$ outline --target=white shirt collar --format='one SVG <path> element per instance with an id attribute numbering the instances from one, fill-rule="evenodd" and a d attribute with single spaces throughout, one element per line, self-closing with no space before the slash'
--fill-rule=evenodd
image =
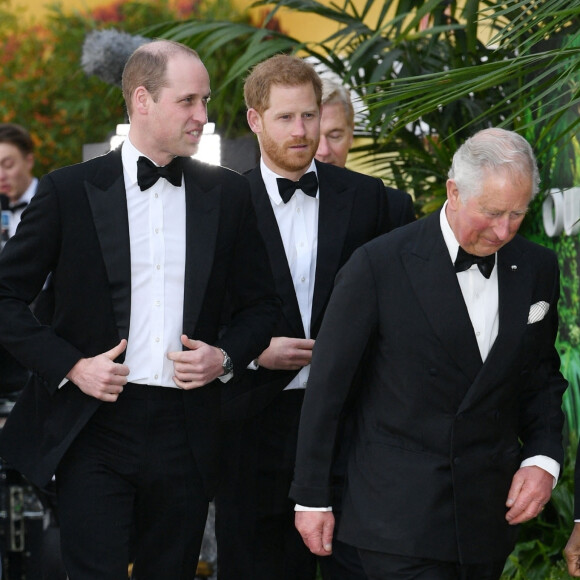
<path id="1" fill-rule="evenodd" d="M 269 169 L 261 157 L 260 164 L 260 168 L 263 180 L 268 194 L 273 204 L 278 205 L 284 202 L 280 196 L 276 179 L 283 177 Z M 306 172 L 314 171 L 316 174 L 316 165 L 313 158 L 311 162 L 310 166 Z"/>

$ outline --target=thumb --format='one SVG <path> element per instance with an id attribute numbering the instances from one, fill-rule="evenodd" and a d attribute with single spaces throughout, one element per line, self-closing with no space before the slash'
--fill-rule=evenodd
<path id="1" fill-rule="evenodd" d="M 188 338 L 187 335 L 183 334 L 182 336 L 181 334 L 181 341 L 182 345 L 191 350 L 195 350 L 199 348 L 204 344 L 202 341 L 191 339 Z"/>
<path id="2" fill-rule="evenodd" d="M 124 352 L 127 346 L 127 339 L 122 339 L 117 346 L 108 351 L 102 354 L 108 358 L 113 361 L 120 355 Z"/>
<path id="3" fill-rule="evenodd" d="M 332 554 L 332 542 L 334 527 L 334 519 L 328 521 L 323 525 L 322 534 L 322 546 L 325 551 Z"/>

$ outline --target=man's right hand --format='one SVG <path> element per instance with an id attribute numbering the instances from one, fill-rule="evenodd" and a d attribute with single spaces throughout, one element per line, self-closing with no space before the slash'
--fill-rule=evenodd
<path id="1" fill-rule="evenodd" d="M 127 365 L 112 362 L 127 348 L 127 339 L 122 339 L 118 345 L 110 350 L 94 357 L 80 359 L 71 370 L 66 377 L 86 394 L 93 397 L 106 402 L 115 402 L 127 381 L 129 370 Z"/>
<path id="2" fill-rule="evenodd" d="M 272 370 L 299 370 L 311 363 L 312 351 L 315 341 L 311 339 L 306 339 L 283 337 L 273 337 L 267 349 L 262 352 L 258 359 L 258 364 L 262 367 Z"/>
<path id="3" fill-rule="evenodd" d="M 564 550 L 564 554 L 567 562 L 568 572 L 572 577 L 580 577 L 580 523 L 575 523 L 573 530 Z"/>
<path id="4" fill-rule="evenodd" d="M 332 541 L 335 522 L 334 516 L 331 511 L 295 511 L 295 525 L 301 536 L 305 544 L 313 554 L 320 556 L 329 556 L 332 552 Z"/>

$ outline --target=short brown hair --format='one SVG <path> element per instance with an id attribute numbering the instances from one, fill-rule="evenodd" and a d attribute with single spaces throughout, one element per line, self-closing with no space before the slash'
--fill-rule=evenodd
<path id="1" fill-rule="evenodd" d="M 272 85 L 288 86 L 293 87 L 311 83 L 314 89 L 318 107 L 320 107 L 322 98 L 322 83 L 313 66 L 304 60 L 295 56 L 287 55 L 277 55 L 260 63 L 253 68 L 244 85 L 244 96 L 247 109 L 255 109 L 260 115 L 269 108 L 270 89 Z"/>
<path id="2" fill-rule="evenodd" d="M 165 86 L 167 65 L 170 58 L 176 54 L 181 53 L 200 59 L 198 53 L 189 47 L 180 43 L 169 40 L 158 40 L 142 45 L 133 52 L 124 67 L 122 78 L 122 91 L 129 115 L 131 114 L 131 96 L 139 86 L 144 86 L 152 96 L 153 100 L 157 102 L 160 90 Z"/>
<path id="3" fill-rule="evenodd" d="M 34 143 L 28 131 L 23 127 L 19 125 L 11 123 L 2 123 L 0 126 L 0 143 L 7 143 L 17 147 L 24 157 L 25 156 L 34 153 Z"/>

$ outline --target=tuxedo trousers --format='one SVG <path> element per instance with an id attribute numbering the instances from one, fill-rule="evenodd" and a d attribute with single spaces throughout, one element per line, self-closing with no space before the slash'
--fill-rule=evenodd
<path id="1" fill-rule="evenodd" d="M 359 554 L 364 568 L 369 580 L 495 580 L 499 580 L 504 567 L 504 562 L 492 562 L 468 565 L 464 565 L 454 562 L 446 562 L 420 558 L 395 555 L 379 552 L 359 549 Z"/>
<path id="2" fill-rule="evenodd" d="M 126 580 L 129 563 L 133 563 L 132 578 L 136 580 L 194 580 L 208 508 L 208 500 L 203 491 L 201 477 L 188 444 L 183 399 L 188 393 L 178 389 L 127 384 L 115 403 L 103 403 L 72 444 L 58 467 L 56 480 L 63 560 L 70 580 Z"/>
<path id="3" fill-rule="evenodd" d="M 314 580 L 316 572 L 316 558 L 306 547 L 294 525 L 294 504 L 288 497 L 294 470 L 298 427 L 304 392 L 298 389 L 281 392 L 269 406 L 245 421 L 232 421 L 225 424 L 223 442 L 223 461 L 219 487 L 215 499 L 219 580 Z"/>

